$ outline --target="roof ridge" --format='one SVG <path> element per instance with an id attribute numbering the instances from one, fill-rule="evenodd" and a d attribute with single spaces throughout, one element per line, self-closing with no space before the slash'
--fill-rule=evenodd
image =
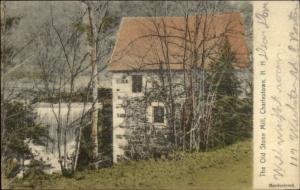
<path id="1" fill-rule="evenodd" d="M 142 19 L 157 18 L 182 18 L 185 16 L 126 16 L 121 18 L 123 19 L 121 20 L 126 19 Z M 241 15 L 241 13 L 239 12 L 219 12 L 217 13 L 209 13 L 206 15 L 225 15 L 229 14 L 234 15 Z M 190 17 L 195 17 L 197 15 L 202 15 L 200 14 L 192 14 L 194 15 L 190 15 Z"/>

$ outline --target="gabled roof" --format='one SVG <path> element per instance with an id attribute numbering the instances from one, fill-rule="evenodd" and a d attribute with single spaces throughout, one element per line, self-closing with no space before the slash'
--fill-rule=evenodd
<path id="1" fill-rule="evenodd" d="M 235 66 L 242 68 L 249 64 L 248 55 L 248 51 L 244 35 L 244 25 L 240 13 L 224 13 L 220 14 L 211 14 L 204 16 L 199 15 L 186 17 L 127 17 L 123 18 L 120 27 L 115 46 L 109 66 L 108 70 L 113 72 L 121 71 L 144 70 L 157 70 L 163 67 L 161 63 L 169 63 L 171 69 L 180 71 L 183 67 L 183 62 L 191 62 L 193 50 L 197 49 L 200 54 L 204 48 L 206 57 L 204 65 L 205 67 L 216 61 L 218 55 L 223 42 L 226 37 L 236 58 Z M 196 62 L 201 65 L 201 58 Z M 199 28 L 197 33 L 197 28 Z"/>

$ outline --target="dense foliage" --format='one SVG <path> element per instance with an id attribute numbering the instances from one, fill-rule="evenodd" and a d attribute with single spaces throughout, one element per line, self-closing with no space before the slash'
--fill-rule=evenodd
<path id="1" fill-rule="evenodd" d="M 41 102 L 58 103 L 59 101 L 64 102 L 70 102 L 68 101 L 75 102 L 91 102 L 92 100 L 91 90 L 84 88 L 76 91 L 71 94 L 71 93 L 65 91 L 63 92 L 58 93 L 52 92 L 54 93 L 50 94 L 46 92 L 38 91 L 40 92 L 35 92 L 35 96 L 36 95 L 33 101 L 34 102 Z"/>
<path id="2" fill-rule="evenodd" d="M 48 132 L 46 127 L 35 123 L 37 115 L 33 112 L 33 108 L 20 102 L 14 102 L 5 104 L 6 118 L 5 123 L 6 128 L 5 135 L 1 141 L 2 142 L 1 147 L 2 157 L 3 155 L 5 159 L 6 171 L 7 176 L 11 176 L 15 175 L 19 168 L 22 160 L 27 159 L 33 159 L 33 154 L 30 150 L 28 144 L 30 140 L 35 144 L 44 145 L 44 143 L 48 137 Z M 16 167 L 12 167 L 13 164 Z M 12 160 L 18 160 L 16 161 Z"/>
<path id="3" fill-rule="evenodd" d="M 213 83 L 216 89 L 217 87 L 216 94 L 215 104 L 213 108 L 213 130 L 210 135 L 211 136 L 209 144 L 209 148 L 213 148 L 228 145 L 240 140 L 251 137 L 252 131 L 252 104 L 251 87 L 246 85 L 246 89 L 242 89 L 242 81 L 238 77 L 235 71 L 236 69 L 233 64 L 236 60 L 234 54 L 232 53 L 228 42 L 226 41 L 223 48 L 220 53 L 219 64 L 214 65 L 209 73 L 208 81 Z"/>

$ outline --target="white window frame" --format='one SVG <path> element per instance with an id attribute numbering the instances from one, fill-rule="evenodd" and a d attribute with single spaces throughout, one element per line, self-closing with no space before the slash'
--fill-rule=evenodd
<path id="1" fill-rule="evenodd" d="M 152 102 L 150 106 L 149 105 L 147 109 L 148 121 L 149 121 L 156 126 L 161 127 L 165 127 L 167 126 L 166 111 L 164 104 L 161 102 Z M 162 123 L 158 123 L 154 122 L 154 107 L 158 107 L 156 106 L 163 107 L 164 109 L 164 122 Z"/>

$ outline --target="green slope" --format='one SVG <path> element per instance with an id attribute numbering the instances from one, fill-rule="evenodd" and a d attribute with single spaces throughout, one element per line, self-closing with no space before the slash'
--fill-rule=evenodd
<path id="1" fill-rule="evenodd" d="M 231 189 L 242 190 L 251 189 L 252 173 L 252 144 L 250 140 L 232 145 L 223 149 L 204 153 L 177 153 L 173 160 L 161 159 L 157 161 L 152 160 L 124 163 L 116 165 L 112 168 L 108 168 L 91 171 L 78 172 L 73 178 L 67 178 L 59 176 L 51 176 L 49 179 L 41 181 L 35 181 L 36 188 L 39 189 L 102 189 L 197 189 L 204 190 Z M 14 184 L 15 188 L 33 187 L 28 181 L 19 181 Z"/>

